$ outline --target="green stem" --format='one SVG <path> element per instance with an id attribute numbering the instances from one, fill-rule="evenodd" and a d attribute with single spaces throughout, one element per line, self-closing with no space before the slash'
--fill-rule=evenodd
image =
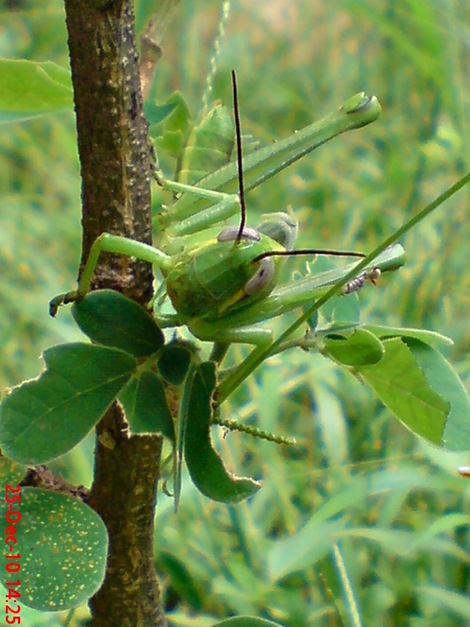
<path id="1" fill-rule="evenodd" d="M 276 288 L 254 308 L 232 314 L 226 318 L 226 323 L 233 327 L 240 327 L 257 323 L 280 315 L 298 306 L 309 303 L 323 295 L 329 287 L 336 285 L 352 272 L 354 277 L 358 275 L 363 265 L 356 262 L 343 267 L 311 275 L 306 277 Z M 397 243 L 395 246 L 390 247 L 379 256 L 374 258 L 367 266 L 368 271 L 378 267 L 383 272 L 395 270 L 402 266 L 404 262 L 404 249 Z"/>
<path id="2" fill-rule="evenodd" d="M 340 292 L 342 286 L 355 277 L 362 270 L 372 263 L 374 259 L 438 207 L 465 186 L 470 180 L 470 171 L 442 194 L 436 198 L 401 227 L 386 239 L 322 296 L 301 316 L 292 324 L 272 343 L 268 346 L 259 347 L 253 350 L 241 366 L 222 381 L 218 389 L 217 400 L 221 403 L 266 359 L 274 352 L 324 304 L 332 297 Z"/>

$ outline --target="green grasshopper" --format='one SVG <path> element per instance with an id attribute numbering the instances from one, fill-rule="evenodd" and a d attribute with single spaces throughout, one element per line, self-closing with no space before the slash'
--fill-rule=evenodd
<path id="1" fill-rule="evenodd" d="M 104 233 L 94 242 L 76 290 L 56 297 L 51 301 L 50 312 L 54 316 L 59 305 L 83 298 L 89 291 L 99 255 L 103 252 L 116 253 L 134 257 L 155 264 L 162 273 L 164 289 L 174 309 L 174 313 L 155 312 L 155 319 L 161 327 L 175 327 L 184 325 L 198 338 L 225 347 L 232 343 L 246 343 L 254 345 L 258 351 L 268 351 L 273 339 L 272 331 L 261 324 L 267 320 L 312 301 L 343 279 L 345 294 L 358 290 L 369 279 L 373 284 L 380 272 L 397 269 L 403 262 L 403 249 L 398 245 L 386 250 L 367 267 L 361 266 L 358 275 L 354 275 L 355 264 L 278 286 L 282 257 L 303 254 L 331 254 L 365 257 L 361 253 L 324 250 L 293 250 L 297 232 L 297 223 L 292 215 L 281 212 L 266 215 L 256 228 L 246 227 L 245 190 L 249 191 L 309 152 L 339 134 L 369 124 L 380 115 L 380 105 L 375 97 L 358 94 L 349 99 L 338 111 L 271 146 L 253 151 L 243 158 L 236 78 L 232 71 L 237 159 L 210 173 L 192 185 L 166 180 L 159 172 L 156 179 L 163 187 L 179 194 L 174 204 L 159 215 L 162 236 L 159 248 L 154 247 L 116 235 Z M 226 226 L 220 231 L 219 223 L 241 213 L 239 226 Z"/>

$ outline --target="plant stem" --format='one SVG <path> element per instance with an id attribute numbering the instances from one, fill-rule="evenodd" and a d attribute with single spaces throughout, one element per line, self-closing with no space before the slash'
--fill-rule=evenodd
<path id="1" fill-rule="evenodd" d="M 132 0 L 65 0 L 65 5 L 77 122 L 78 144 L 82 175 L 83 225 L 82 268 L 97 237 L 106 232 L 151 244 L 150 171 L 147 125 L 143 112 L 137 53 L 135 43 L 133 5 Z M 103 586 L 90 601 L 93 626 L 164 626 L 166 621 L 161 608 L 159 589 L 153 563 L 153 525 L 162 441 L 159 436 L 129 436 L 120 408 L 114 403 L 98 426 L 95 456 L 95 473 L 89 502 L 105 522 L 110 539 L 107 569 Z M 92 282 L 95 287 L 114 288 L 143 304 L 150 300 L 152 293 L 152 268 L 148 262 L 133 261 L 116 255 L 102 255 Z"/>

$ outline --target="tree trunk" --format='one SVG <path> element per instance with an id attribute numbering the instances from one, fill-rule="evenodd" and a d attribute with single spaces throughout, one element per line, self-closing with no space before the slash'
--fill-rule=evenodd
<path id="1" fill-rule="evenodd" d="M 77 123 L 78 144 L 82 175 L 83 231 L 82 267 L 93 241 L 103 232 L 110 232 L 151 244 L 150 177 L 148 131 L 143 112 L 134 29 L 133 5 L 131 0 L 64 0 L 65 4 Z M 90 503 L 103 519 L 109 532 L 110 544 L 106 578 L 102 587 L 92 599 L 93 626 L 142 626 L 165 625 L 153 563 L 153 527 L 162 439 L 158 436 L 129 436 L 120 407 L 114 404 L 98 426 L 95 459 L 95 473 Z M 113 255 L 102 255 L 93 286 L 117 289 L 141 303 L 147 303 L 152 293 L 152 269 L 148 264 Z"/>

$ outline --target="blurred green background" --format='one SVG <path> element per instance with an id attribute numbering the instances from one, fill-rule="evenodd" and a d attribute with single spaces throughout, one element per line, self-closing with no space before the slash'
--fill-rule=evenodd
<path id="1" fill-rule="evenodd" d="M 470 483 L 457 475 L 456 466 L 470 463 L 470 455 L 447 454 L 415 440 L 363 386 L 321 357 L 297 351 L 267 363 L 225 407 L 224 415 L 296 437 L 300 445 L 288 449 L 233 433 L 219 442 L 226 463 L 238 473 L 264 478 L 264 488 L 251 501 L 232 508 L 207 501 L 186 484 L 178 515 L 173 514 L 171 499 L 161 494 L 157 518 L 156 560 L 163 582 L 165 603 L 173 625 L 206 626 L 233 613 L 261 615 L 291 627 L 317 625 L 461 626 L 470 624 L 469 580 L 470 572 L 468 516 Z M 212 98 L 231 103 L 230 69 L 237 69 L 243 129 L 265 143 L 284 136 L 338 107 L 347 97 L 360 90 L 377 95 L 385 110 L 373 125 L 334 140 L 249 195 L 249 213 L 255 224 L 257 213 L 293 208 L 301 224 L 300 246 L 369 250 L 470 168 L 470 5 L 464 0 L 420 0 L 269 1 L 234 0 L 221 48 Z M 40 352 L 50 344 L 82 338 L 64 309 L 55 321 L 47 315 L 48 298 L 73 286 L 80 253 L 80 186 L 73 112 L 0 127 L 0 343 L 1 349 L 0 390 L 40 372 Z M 469 186 L 439 209 L 402 242 L 409 256 L 405 268 L 360 294 L 365 320 L 384 324 L 431 328 L 455 340 L 446 355 L 470 389 Z M 167 29 L 152 93 L 162 104 L 175 89 L 182 92 L 197 120 L 221 12 L 221 2 L 181 0 Z M 0 8 L 0 56 L 68 64 L 63 8 L 60 0 L 3 2 Z M 92 437 L 53 466 L 71 481 L 88 484 L 92 476 Z M 136 2 L 137 31 L 142 32 L 160 2 L 145 0 Z M 61 625 L 63 618 L 30 613 L 27 624 Z M 237 347 L 231 359 L 242 359 L 245 352 Z"/>

